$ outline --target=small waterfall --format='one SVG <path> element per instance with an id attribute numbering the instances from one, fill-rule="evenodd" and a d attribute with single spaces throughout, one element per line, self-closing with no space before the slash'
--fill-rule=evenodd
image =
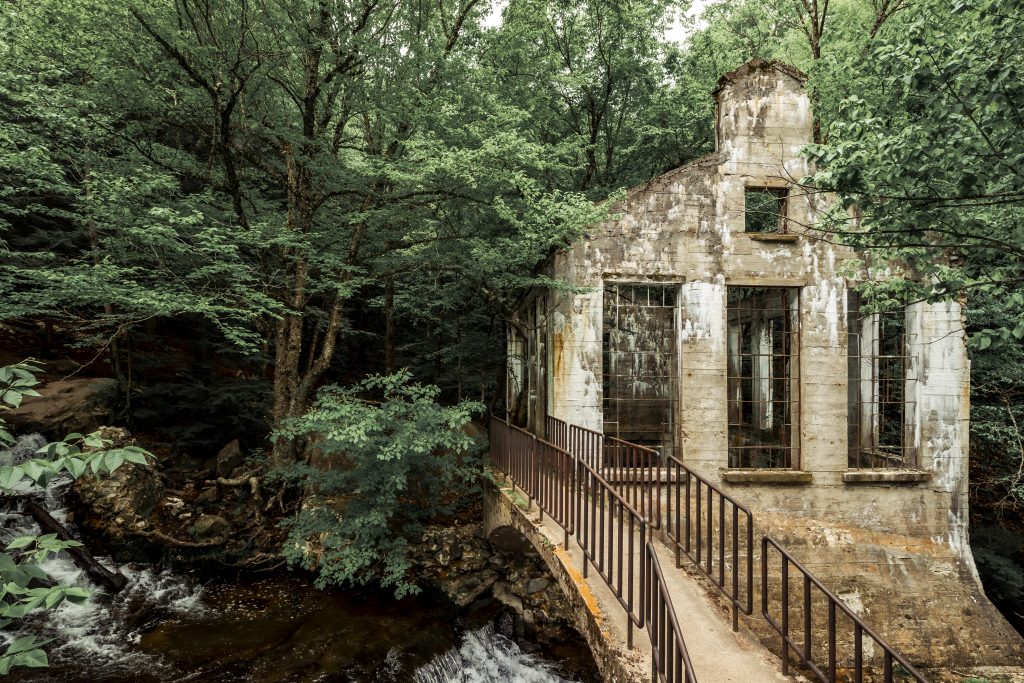
<path id="1" fill-rule="evenodd" d="M 0 630 L 0 644 L 6 645 L 21 635 L 30 633 L 54 640 L 47 648 L 52 664 L 68 661 L 81 662 L 90 670 L 127 676 L 143 671 L 156 675 L 164 666 L 157 658 L 133 649 L 144 629 L 158 620 L 183 616 L 200 617 L 207 609 L 201 601 L 202 589 L 187 577 L 169 572 L 158 573 L 145 565 L 126 565 L 118 567 L 128 580 L 123 590 L 113 597 L 97 589 L 65 553 L 59 553 L 45 560 L 42 567 L 49 577 L 63 585 L 86 587 L 95 592 L 84 606 L 65 603 L 54 610 L 36 611 L 26 617 L 19 632 Z M 15 508 L 0 509 L 0 541 L 5 547 L 14 537 L 39 534 L 40 530 L 31 517 L 22 514 Z M 66 474 L 51 481 L 46 488 L 43 504 L 56 520 L 66 524 L 68 511 L 65 506 L 72 481 Z M 29 458 L 44 440 L 36 434 L 21 438 L 15 447 L 0 452 L 0 465 L 17 463 Z M 48 680 L 46 671 L 18 670 L 18 680 Z M 108 568 L 116 567 L 110 557 L 97 557 Z M 21 486 L 28 492 L 30 485 L 26 483 Z"/>
<path id="2" fill-rule="evenodd" d="M 488 683 L 494 681 L 509 683 L 566 683 L 565 679 L 556 674 L 550 665 L 529 654 L 522 652 L 515 642 L 497 633 L 491 624 L 466 633 L 460 646 L 443 653 L 416 671 L 413 678 L 416 683 Z"/>

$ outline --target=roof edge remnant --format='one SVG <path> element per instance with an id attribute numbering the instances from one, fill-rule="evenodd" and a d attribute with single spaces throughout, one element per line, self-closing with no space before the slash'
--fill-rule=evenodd
<path id="1" fill-rule="evenodd" d="M 716 87 L 711 93 L 716 99 L 720 91 L 727 85 L 760 70 L 777 70 L 789 76 L 802 84 L 807 80 L 808 75 L 793 66 L 777 60 L 766 60 L 759 58 L 753 58 L 732 71 L 721 76 Z"/>

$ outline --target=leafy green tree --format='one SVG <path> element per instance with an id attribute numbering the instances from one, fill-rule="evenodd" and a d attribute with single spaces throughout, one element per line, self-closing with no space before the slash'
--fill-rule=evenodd
<path id="1" fill-rule="evenodd" d="M 649 2 L 594 0 L 567 2 L 563 0 L 512 0 L 504 10 L 502 24 L 492 37 L 493 46 L 485 55 L 487 66 L 505 86 L 509 101 L 523 103 L 530 116 L 529 125 L 537 139 L 559 148 L 565 166 L 551 171 L 548 181 L 556 187 L 588 191 L 593 198 L 605 199 L 609 190 L 636 185 L 679 163 L 680 156 L 693 151 L 693 140 L 687 138 L 692 111 L 687 92 L 673 86 L 667 68 L 675 57 L 675 49 L 663 36 L 675 17 L 689 5 L 678 0 Z"/>
<path id="2" fill-rule="evenodd" d="M 152 319 L 205 319 L 242 350 L 264 352 L 272 382 L 272 426 L 302 414 L 330 370 L 352 378 L 361 374 L 349 357 L 360 316 L 380 284 L 406 298 L 442 280 L 453 297 L 484 303 L 525 280 L 519 274 L 601 214 L 585 198 L 546 184 L 545 171 L 559 160 L 550 147 L 521 134 L 522 110 L 499 99 L 489 73 L 479 70 L 483 7 L 477 0 L 435 3 L 255 2 L 224 8 L 193 0 L 126 5 L 98 0 L 5 6 L 13 62 L 10 100 L 30 114 L 8 123 L 17 136 L 5 166 L 13 187 L 48 187 L 36 197 L 11 197 L 0 212 L 8 217 L 10 257 L 1 275 L 14 304 L 4 311 L 10 317 L 47 316 L 96 330 L 95 343 L 112 349 L 133 327 Z M 70 244 L 46 252 L 18 237 L 26 224 L 50 234 L 46 220 L 56 205 Z M 300 453 L 299 445 L 279 439 L 274 448 L 274 463 L 288 464 Z M 21 157 L 31 151 L 42 159 L 28 177 Z M 75 45 L 66 50 L 67 28 L 74 29 Z M 74 105 L 64 110 L 52 105 L 62 97 Z"/>
<path id="3" fill-rule="evenodd" d="M 88 343 L 109 350 L 113 372 L 124 375 L 121 344 L 133 326 L 152 318 L 194 315 L 208 320 L 239 345 L 255 348 L 259 342 L 252 323 L 275 305 L 262 296 L 245 248 L 257 235 L 231 232 L 211 209 L 211 193 L 184 191 L 183 176 L 163 154 L 183 158 L 166 129 L 159 134 L 172 140 L 157 138 L 165 94 L 140 88 L 125 62 L 129 49 L 140 63 L 155 56 L 137 41 L 125 41 L 125 20 L 105 2 L 81 0 L 71 3 L 50 2 L 7 4 L 0 11 L 0 99 L 4 104 L 0 128 L 0 247 L 5 247 L 0 274 L 4 295 L 3 318 L 44 316 L 75 327 Z"/>
<path id="4" fill-rule="evenodd" d="M 318 586 L 379 582 L 384 586 L 393 586 L 398 597 L 418 590 L 408 573 L 407 547 L 428 521 L 451 512 L 480 475 L 480 447 L 466 430 L 474 414 L 483 407 L 468 401 L 448 408 L 437 404 L 438 388 L 411 383 L 411 374 L 404 371 L 388 376 L 372 376 L 354 387 L 324 387 L 308 413 L 285 424 L 286 438 L 313 435 L 316 455 L 309 464 L 301 463 L 280 471 L 277 475 L 306 486 L 307 496 L 300 512 L 288 523 L 289 535 L 284 547 L 288 561 L 316 571 Z"/>
<path id="5" fill-rule="evenodd" d="M 829 78 L 851 94 L 829 111 L 828 143 L 810 150 L 820 170 L 811 181 L 818 187 L 836 192 L 841 199 L 827 226 L 847 241 L 904 264 L 905 272 L 926 284 L 915 289 L 920 297 L 984 293 L 987 300 L 1000 301 L 1011 322 L 975 335 L 980 349 L 997 341 L 1024 338 L 1024 296 L 1019 285 L 1024 276 L 1020 227 L 1024 202 L 1024 179 L 1019 168 L 1024 155 L 1021 109 L 1024 104 L 1024 85 L 1016 75 L 1023 63 L 1012 38 L 1024 35 L 1024 9 L 1020 3 L 965 0 L 956 3 L 922 2 L 885 26 L 865 53 L 838 60 Z M 854 221 L 845 209 L 855 206 Z"/>

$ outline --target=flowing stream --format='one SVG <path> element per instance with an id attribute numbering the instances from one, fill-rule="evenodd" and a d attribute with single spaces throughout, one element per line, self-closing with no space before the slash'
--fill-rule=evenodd
<path id="1" fill-rule="evenodd" d="M 497 633 L 492 623 L 495 613 L 459 614 L 439 596 L 423 595 L 396 601 L 389 593 L 368 591 L 319 591 L 304 578 L 284 572 L 256 578 L 250 575 L 201 581 L 195 576 L 145 565 L 121 565 L 129 583 L 120 594 L 111 597 L 97 590 L 86 606 L 64 604 L 54 611 L 33 613 L 25 622 L 24 630 L 50 637 L 50 669 L 16 669 L 8 680 L 27 683 L 44 681 L 136 683 L 175 681 L 255 681 L 264 682 L 361 681 L 439 683 L 506 681 L 517 683 L 557 683 L 570 680 L 597 681 L 585 644 L 567 644 L 555 654 L 526 653 L 513 641 Z M 61 583 L 89 586 L 86 576 L 65 556 L 48 559 L 44 569 Z M 0 513 L 0 543 L 19 535 L 39 532 L 32 521 L 14 511 Z M 55 484 L 47 493 L 47 506 L 58 520 L 67 518 L 61 504 L 66 484 Z M 2 633 L 8 642 L 17 634 Z M 110 558 L 98 558 L 110 567 Z"/>

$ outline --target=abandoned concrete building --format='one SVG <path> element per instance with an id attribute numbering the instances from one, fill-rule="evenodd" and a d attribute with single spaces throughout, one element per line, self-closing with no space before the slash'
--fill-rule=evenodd
<path id="1" fill-rule="evenodd" d="M 801 150 L 812 141 L 812 115 L 802 73 L 784 64 L 754 60 L 722 78 L 714 94 L 716 107 L 715 152 L 637 187 L 578 243 L 554 254 L 540 267 L 546 275 L 572 287 L 533 290 L 523 301 L 508 340 L 508 403 L 511 420 L 542 436 L 547 415 L 670 453 L 756 512 L 758 523 L 800 553 L 800 559 L 913 660 L 938 665 L 1018 665 L 1024 660 L 1020 638 L 983 595 L 968 542 L 968 434 L 970 369 L 959 302 L 913 303 L 895 311 L 863 314 L 854 288 L 865 274 L 859 255 L 814 227 L 829 198 L 797 185 L 810 170 Z"/>

